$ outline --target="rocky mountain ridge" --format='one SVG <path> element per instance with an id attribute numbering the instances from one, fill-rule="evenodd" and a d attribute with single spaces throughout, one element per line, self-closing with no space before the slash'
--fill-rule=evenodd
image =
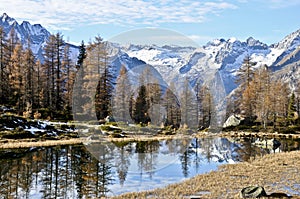
<path id="1" fill-rule="evenodd" d="M 29 45 L 33 53 L 36 55 L 39 60 L 43 61 L 43 48 L 45 45 L 51 34 L 51 33 L 40 24 L 36 24 L 32 25 L 29 21 L 24 21 L 20 24 L 13 18 L 9 17 L 5 12 L 0 18 L 0 27 L 3 27 L 4 32 L 8 35 L 12 30 L 13 29 L 23 45 Z M 76 61 L 76 60 L 78 53 L 78 47 L 74 45 L 70 44 L 68 44 L 70 47 L 70 55 L 71 59 Z M 29 44 L 28 43 L 29 40 Z"/>

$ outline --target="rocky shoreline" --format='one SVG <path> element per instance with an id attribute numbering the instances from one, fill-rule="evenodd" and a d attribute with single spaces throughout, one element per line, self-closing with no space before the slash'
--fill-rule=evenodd
<path id="1" fill-rule="evenodd" d="M 0 148 L 20 148 L 44 146 L 49 146 L 73 144 L 82 144 L 94 142 L 109 141 L 113 142 L 124 141 L 148 141 L 155 140 L 178 139 L 187 139 L 218 136 L 216 137 L 235 138 L 251 138 L 274 139 L 300 139 L 300 132 L 286 134 L 282 133 L 259 132 L 243 131 L 228 131 L 217 133 L 213 133 L 202 131 L 196 133 L 192 133 L 188 130 L 179 130 L 175 131 L 171 129 L 162 129 L 157 127 L 147 128 L 145 131 L 145 127 L 132 126 L 120 127 L 108 124 L 109 125 L 82 124 L 73 122 L 69 123 L 54 122 L 35 120 L 27 120 L 21 117 L 10 115 L 0 117 Z"/>

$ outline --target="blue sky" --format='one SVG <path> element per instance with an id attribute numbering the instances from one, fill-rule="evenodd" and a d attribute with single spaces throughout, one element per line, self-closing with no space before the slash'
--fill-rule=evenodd
<path id="1" fill-rule="evenodd" d="M 167 0 L 89 0 L 1 0 L 0 5 L 0 12 L 5 13 L 14 18 L 20 23 L 24 20 L 26 20 L 33 24 L 39 23 L 53 33 L 62 32 L 65 39 L 79 44 L 83 39 L 86 43 L 97 35 L 101 36 L 106 40 L 130 30 L 142 28 L 161 28 L 176 31 L 192 39 L 197 43 L 202 45 L 216 38 L 225 38 L 236 37 L 237 39 L 244 40 L 251 36 L 264 42 L 270 44 L 280 41 L 285 36 L 290 33 L 300 29 L 300 0 L 202 0 L 182 0 L 180 1 Z"/>

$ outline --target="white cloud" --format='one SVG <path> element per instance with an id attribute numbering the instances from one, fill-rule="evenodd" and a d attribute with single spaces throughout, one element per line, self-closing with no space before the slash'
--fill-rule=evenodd
<path id="1" fill-rule="evenodd" d="M 196 2 L 193 0 L 183 0 L 179 1 L 165 0 L 164 1 L 156 0 L 151 1 L 145 0 L 118 0 L 114 1 L 110 0 L 66 0 L 62 1 L 54 0 L 46 0 L 42 1 L 38 0 L 2 0 L 1 5 L 0 12 L 5 12 L 9 15 L 17 19 L 23 20 L 27 20 L 33 23 L 40 23 L 48 28 L 61 30 L 64 28 L 72 28 L 81 24 L 106 24 L 133 25 L 142 24 L 155 25 L 163 23 L 199 23 L 204 21 L 208 14 L 218 14 L 227 9 L 235 9 L 238 7 L 233 4 L 222 1 L 210 2 Z"/>

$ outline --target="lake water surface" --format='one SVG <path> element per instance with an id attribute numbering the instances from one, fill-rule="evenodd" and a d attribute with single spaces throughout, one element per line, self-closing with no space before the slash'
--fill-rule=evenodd
<path id="1" fill-rule="evenodd" d="M 91 198 L 98 198 L 102 196 L 111 196 L 133 191 L 140 191 L 165 186 L 169 184 L 179 182 L 190 177 L 213 170 L 216 170 L 219 165 L 249 160 L 249 158 L 259 156 L 270 153 L 292 150 L 300 150 L 300 145 L 298 140 L 280 140 L 281 144 L 277 149 L 266 149 L 257 147 L 252 144 L 253 140 L 245 140 L 239 141 L 229 140 L 225 138 L 204 138 L 198 139 L 194 138 L 190 140 L 175 140 L 113 143 L 108 144 L 74 145 L 40 148 L 0 150 L 0 198 Z"/>

